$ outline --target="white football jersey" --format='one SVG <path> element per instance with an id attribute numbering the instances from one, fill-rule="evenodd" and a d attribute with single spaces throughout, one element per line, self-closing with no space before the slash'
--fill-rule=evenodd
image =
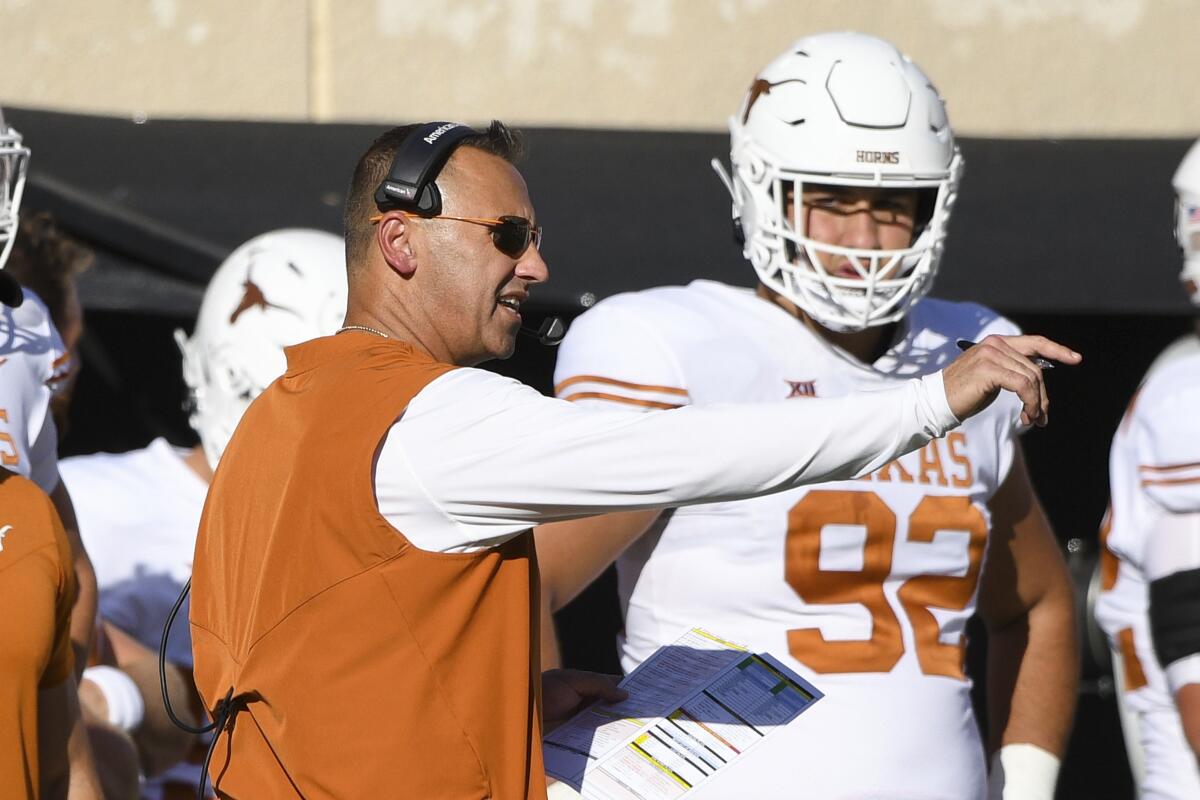
<path id="1" fill-rule="evenodd" d="M 985 796 L 985 759 L 963 667 L 965 622 L 973 614 L 990 523 L 987 502 L 1010 471 L 1021 409 L 1015 395 L 1004 393 L 998 401 L 951 433 L 859 480 L 828 483 L 749 500 L 688 507 L 669 512 L 618 560 L 619 590 L 626 621 L 620 652 L 626 672 L 695 625 L 781 658 L 825 692 L 827 696 L 799 721 L 749 753 L 747 767 L 699 792 L 698 797 L 947 800 Z M 875 364 L 865 366 L 749 290 L 698 280 L 689 285 L 621 295 L 603 301 L 576 320 L 560 349 L 555 379 L 558 396 L 579 402 L 647 410 L 683 405 L 835 397 L 892 387 L 902 380 L 941 369 L 960 353 L 955 341 L 1018 332 L 1013 324 L 981 306 L 923 299 L 901 323 L 901 339 Z"/>
<path id="2" fill-rule="evenodd" d="M 49 408 L 51 398 L 70 371 L 70 358 L 44 304 L 32 291 L 25 289 L 25 301 L 17 309 L 0 305 L 0 465 L 32 480 L 48 493 L 55 489 L 59 481 L 57 462 L 57 433 Z"/>
<path id="3" fill-rule="evenodd" d="M 1132 400 L 1113 439 L 1110 454 L 1110 507 L 1101 531 L 1101 592 L 1096 608 L 1097 620 L 1107 635 L 1114 654 L 1114 669 L 1122 690 L 1119 699 L 1132 727 L 1125 732 L 1133 763 L 1141 772 L 1140 798 L 1200 800 L 1200 772 L 1184 735 L 1173 697 L 1183 683 L 1195 683 L 1200 657 L 1185 658 L 1162 669 L 1153 650 L 1149 616 L 1149 583 L 1179 570 L 1200 567 L 1200 530 L 1194 530 L 1200 515 L 1200 370 L 1200 339 L 1190 335 L 1168 349 L 1155 361 Z"/>
<path id="4" fill-rule="evenodd" d="M 82 539 L 96 572 L 102 616 L 149 647 L 157 651 L 165 619 L 191 573 L 197 531 L 208 485 L 184 463 L 185 453 L 159 438 L 143 449 L 117 454 L 102 453 L 65 459 L 60 463 L 61 476 L 73 500 Z M 168 654 L 174 663 L 192 664 L 186 603 L 173 628 Z"/>

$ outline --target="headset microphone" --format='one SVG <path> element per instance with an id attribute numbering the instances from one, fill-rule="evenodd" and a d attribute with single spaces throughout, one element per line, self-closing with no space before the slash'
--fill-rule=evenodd
<path id="1" fill-rule="evenodd" d="M 544 346 L 558 346 L 565 336 L 566 328 L 561 318 L 557 317 L 546 317 L 537 329 L 524 325 L 520 326 L 519 333 L 535 338 Z"/>

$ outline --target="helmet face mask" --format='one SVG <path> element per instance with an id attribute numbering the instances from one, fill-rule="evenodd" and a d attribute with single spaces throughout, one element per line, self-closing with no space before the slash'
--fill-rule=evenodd
<path id="1" fill-rule="evenodd" d="M 1200 306 L 1200 139 L 1192 145 L 1174 174 L 1173 185 L 1176 193 L 1175 214 L 1175 236 L 1183 254 L 1184 264 L 1179 277 L 1193 305 Z"/>
<path id="2" fill-rule="evenodd" d="M 2 110 L 0 110 L 0 269 L 3 269 L 14 243 L 18 224 L 18 212 L 23 191 L 30 154 L 30 150 L 24 146 L 21 135 L 5 123 Z"/>
<path id="3" fill-rule="evenodd" d="M 896 321 L 931 288 L 944 245 L 944 239 L 962 165 L 940 98 L 922 72 L 887 42 L 860 33 L 819 34 L 801 40 L 765 68 L 753 84 L 738 114 L 730 120 L 733 201 L 745 237 L 744 252 L 763 284 L 790 300 L 816 321 L 833 330 L 852 331 Z M 805 228 L 804 192 L 815 185 L 920 191 L 922 211 L 910 245 L 892 249 L 851 248 L 813 238 Z M 834 275 L 821 266 L 834 258 L 850 263 L 857 277 Z"/>
<path id="4" fill-rule="evenodd" d="M 249 404 L 286 370 L 285 347 L 335 332 L 344 317 L 348 300 L 343 239 L 321 230 L 285 229 L 260 235 L 239 246 L 216 271 L 207 288 L 192 337 L 176 330 L 176 339 L 182 352 L 184 378 L 190 390 L 192 409 L 189 422 L 199 436 L 208 463 L 213 470 Z"/>

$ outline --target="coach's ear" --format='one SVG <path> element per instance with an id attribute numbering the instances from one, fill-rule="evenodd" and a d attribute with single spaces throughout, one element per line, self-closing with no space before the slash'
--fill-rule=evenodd
<path id="1" fill-rule="evenodd" d="M 399 212 L 394 211 L 385 213 L 376 227 L 377 244 L 385 261 L 391 269 L 405 279 L 412 277 L 416 269 L 416 262 L 413 252 L 410 239 L 412 231 L 408 218 Z"/>

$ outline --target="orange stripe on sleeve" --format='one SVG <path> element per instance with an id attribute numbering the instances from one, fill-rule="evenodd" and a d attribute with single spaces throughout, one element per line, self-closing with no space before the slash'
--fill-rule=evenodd
<path id="1" fill-rule="evenodd" d="M 555 386 L 555 393 L 560 395 L 565 388 L 580 383 L 598 383 L 632 390 L 654 392 L 684 397 L 688 397 L 688 392 L 683 388 L 638 384 L 599 376 L 581 375 L 568 378 Z"/>
<path id="2" fill-rule="evenodd" d="M 1146 472 L 1167 472 L 1185 470 L 1200 467 L 1200 462 L 1193 462 L 1184 464 L 1164 465 L 1160 466 L 1156 465 L 1139 465 L 1139 470 Z"/>
<path id="3" fill-rule="evenodd" d="M 597 399 L 659 409 L 673 409 L 680 408 L 681 404 L 673 404 L 656 401 L 636 399 L 618 395 L 600 392 L 577 392 L 561 398 L 571 402 L 586 399 Z"/>
<path id="4" fill-rule="evenodd" d="M 1183 478 L 1142 479 L 1140 483 L 1142 487 L 1153 485 L 1166 485 L 1187 484 L 1200 483 L 1200 476 L 1195 477 Z"/>

